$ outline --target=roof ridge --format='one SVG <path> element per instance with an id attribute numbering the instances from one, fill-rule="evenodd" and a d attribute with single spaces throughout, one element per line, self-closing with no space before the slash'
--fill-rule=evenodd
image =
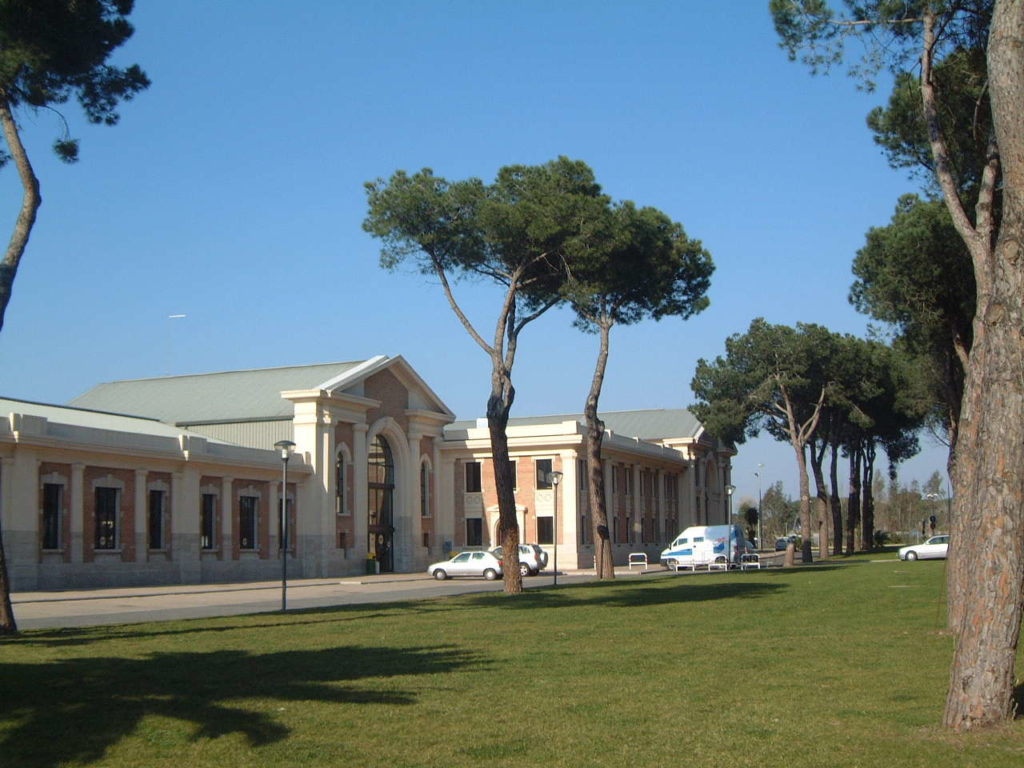
<path id="1" fill-rule="evenodd" d="M 342 361 L 337 362 L 274 366 L 262 368 L 249 368 L 187 374 L 176 374 L 164 376 L 144 377 L 132 379 L 119 379 L 99 383 L 97 387 L 106 384 L 137 383 L 143 382 L 218 376 L 232 374 L 244 374 L 307 368 L 330 367 L 342 365 L 356 365 L 366 362 L 365 358 L 360 360 Z"/>

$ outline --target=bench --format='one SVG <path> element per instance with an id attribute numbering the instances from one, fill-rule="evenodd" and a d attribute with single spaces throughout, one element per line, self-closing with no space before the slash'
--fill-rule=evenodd
<path id="1" fill-rule="evenodd" d="M 648 562 L 646 553 L 630 553 L 628 556 L 628 567 L 631 571 L 633 567 L 636 564 L 646 570 L 648 566 Z"/>
<path id="2" fill-rule="evenodd" d="M 741 570 L 756 569 L 760 569 L 761 565 L 759 555 L 755 553 L 745 553 L 740 556 L 739 566 Z"/>

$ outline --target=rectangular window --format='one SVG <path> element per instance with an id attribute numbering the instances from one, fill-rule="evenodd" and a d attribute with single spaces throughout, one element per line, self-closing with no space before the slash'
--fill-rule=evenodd
<path id="1" fill-rule="evenodd" d="M 538 459 L 535 461 L 536 481 L 536 489 L 541 490 L 552 489 L 551 479 L 552 465 L 552 459 Z"/>
<path id="2" fill-rule="evenodd" d="M 46 483 L 43 487 L 42 531 L 43 535 L 42 545 L 43 549 L 61 549 L 61 524 L 64 486 L 62 484 Z"/>
<path id="3" fill-rule="evenodd" d="M 152 550 L 164 549 L 164 516 L 165 494 L 163 490 L 150 490 L 148 496 L 148 548 Z"/>
<path id="4" fill-rule="evenodd" d="M 554 530 L 553 523 L 553 517 L 537 517 L 538 544 L 554 544 L 553 534 Z"/>
<path id="5" fill-rule="evenodd" d="M 581 545 L 588 545 L 590 533 L 587 515 L 581 515 L 580 519 L 579 536 Z"/>
<path id="6" fill-rule="evenodd" d="M 472 461 L 465 464 L 465 488 L 467 493 L 478 493 L 482 491 L 481 478 L 481 466 L 480 462 Z"/>
<path id="7" fill-rule="evenodd" d="M 216 523 L 216 495 L 211 493 L 203 493 L 201 503 L 201 529 L 200 533 L 201 537 L 201 548 L 205 550 L 215 549 L 217 546 Z"/>
<path id="8" fill-rule="evenodd" d="M 118 526 L 117 522 L 119 489 L 106 487 L 97 487 L 95 491 L 95 518 L 94 549 L 99 550 L 112 550 L 118 547 Z"/>
<path id="9" fill-rule="evenodd" d="M 466 518 L 466 546 L 481 546 L 483 541 L 482 518 Z"/>
<path id="10" fill-rule="evenodd" d="M 429 532 L 422 532 L 422 546 L 425 548 L 429 548 L 430 544 L 429 543 L 429 539 L 430 537 Z"/>
<path id="11" fill-rule="evenodd" d="M 258 550 L 258 498 L 253 496 L 242 496 L 239 500 L 239 547 L 243 550 Z"/>
<path id="12" fill-rule="evenodd" d="M 340 530 L 338 540 L 338 548 L 342 549 L 346 549 L 348 545 L 347 538 L 347 532 Z"/>
<path id="13" fill-rule="evenodd" d="M 586 460 L 581 459 L 577 461 L 578 486 L 580 491 L 584 493 L 588 491 L 589 483 L 589 478 L 587 470 L 587 464 Z"/>
<path id="14" fill-rule="evenodd" d="M 632 496 L 632 472 L 630 467 L 623 467 L 623 489 L 626 496 Z"/>
<path id="15" fill-rule="evenodd" d="M 513 459 L 514 460 L 509 460 L 510 473 L 512 480 L 512 487 L 513 491 L 518 490 L 517 465 L 517 461 Z"/>

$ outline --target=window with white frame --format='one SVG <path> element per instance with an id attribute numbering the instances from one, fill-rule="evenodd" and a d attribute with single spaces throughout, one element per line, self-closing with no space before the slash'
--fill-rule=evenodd
<path id="1" fill-rule="evenodd" d="M 421 517 L 431 517 L 431 483 L 432 475 L 429 464 L 422 460 L 420 468 L 420 505 Z"/>
<path id="2" fill-rule="evenodd" d="M 42 510 L 42 549 L 59 550 L 62 546 L 62 532 L 64 485 L 59 483 L 45 483 L 43 487 Z"/>
<path id="3" fill-rule="evenodd" d="M 346 495 L 347 491 L 347 477 L 348 463 L 344 450 L 339 450 L 336 457 L 335 470 L 335 498 L 336 514 L 343 515 L 350 513 Z"/>
<path id="4" fill-rule="evenodd" d="M 239 549 L 244 550 L 258 550 L 259 525 L 259 499 L 255 496 L 239 496 Z"/>
<path id="5" fill-rule="evenodd" d="M 467 518 L 465 522 L 466 524 L 466 546 L 481 546 L 483 542 L 483 522 L 481 518 Z"/>
<path id="6" fill-rule="evenodd" d="M 164 538 L 166 493 L 162 490 L 150 489 L 148 495 L 148 548 L 152 550 L 159 550 L 164 548 L 165 544 Z"/>
<path id="7" fill-rule="evenodd" d="M 200 536 L 200 543 L 201 549 L 208 550 L 216 549 L 218 545 L 216 508 L 217 496 L 213 493 L 203 493 L 201 497 Z"/>
<path id="8" fill-rule="evenodd" d="M 119 547 L 119 537 L 118 523 L 120 491 L 117 487 L 96 487 L 94 493 L 95 505 L 94 550 L 113 550 Z"/>
<path id="9" fill-rule="evenodd" d="M 538 516 L 537 520 L 538 544 L 554 544 L 554 528 L 552 516 Z"/>
<path id="10" fill-rule="evenodd" d="M 553 467 L 553 460 L 549 458 L 545 459 L 535 459 L 536 484 L 535 487 L 539 490 L 547 490 L 552 488 L 551 474 Z"/>
<path id="11" fill-rule="evenodd" d="M 467 493 L 478 493 L 482 491 L 481 472 L 481 463 L 477 461 L 468 461 L 465 465 L 465 489 Z"/>

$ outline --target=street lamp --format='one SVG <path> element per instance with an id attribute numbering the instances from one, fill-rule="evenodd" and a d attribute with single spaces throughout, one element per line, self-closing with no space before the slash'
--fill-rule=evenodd
<path id="1" fill-rule="evenodd" d="M 558 489 L 563 473 L 559 471 L 553 471 L 548 474 L 553 487 L 554 507 L 553 532 L 553 543 L 554 555 L 553 559 L 554 577 L 553 585 L 557 587 L 558 565 L 558 506 Z"/>
<path id="2" fill-rule="evenodd" d="M 758 549 L 764 549 L 763 538 L 763 521 L 762 498 L 762 481 L 760 473 L 764 466 L 764 463 L 758 463 L 758 472 L 754 473 L 758 480 L 759 493 L 758 496 L 757 525 L 758 535 Z"/>
<path id="3" fill-rule="evenodd" d="M 728 514 L 726 523 L 727 527 L 726 571 L 732 561 L 732 530 L 733 526 L 732 521 L 732 498 L 736 487 L 730 484 L 726 486 L 726 490 L 728 498 Z"/>
<path id="4" fill-rule="evenodd" d="M 280 498 L 280 509 L 279 513 L 281 557 L 282 565 L 282 579 L 281 608 L 282 612 L 286 611 L 287 605 L 287 564 L 288 532 L 286 499 L 288 462 L 295 448 L 295 443 L 289 440 L 282 440 L 275 443 L 274 447 L 279 450 L 282 462 L 282 482 Z"/>

